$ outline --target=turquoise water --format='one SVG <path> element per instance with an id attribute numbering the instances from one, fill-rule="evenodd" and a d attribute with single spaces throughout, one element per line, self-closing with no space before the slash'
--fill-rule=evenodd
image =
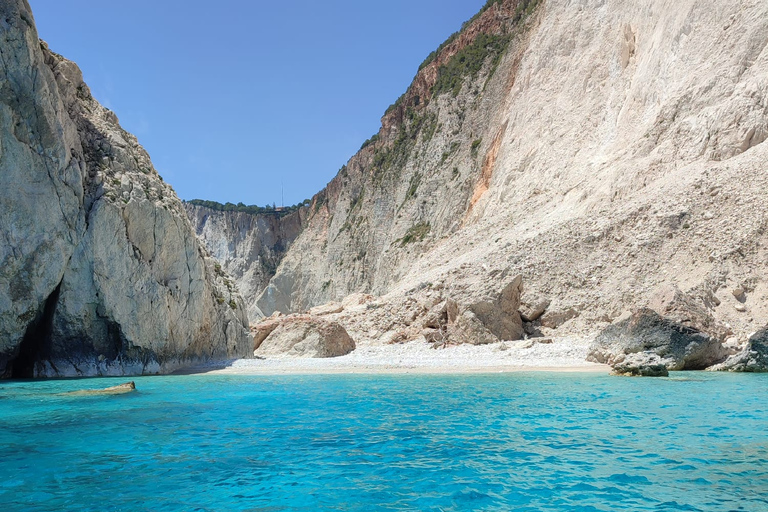
<path id="1" fill-rule="evenodd" d="M 0 511 L 209 511 L 419 510 L 430 511 L 499 510 L 530 511 L 768 511 L 768 375 L 678 374 L 669 379 L 613 378 L 601 375 L 531 373 L 457 376 L 196 376 L 136 378 L 138 393 L 107 397 L 63 397 L 60 392 L 113 385 L 126 379 L 0 383 Z"/>

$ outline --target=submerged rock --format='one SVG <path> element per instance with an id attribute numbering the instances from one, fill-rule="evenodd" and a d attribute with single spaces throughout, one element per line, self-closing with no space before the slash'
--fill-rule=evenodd
<path id="1" fill-rule="evenodd" d="M 136 387 L 134 381 L 131 381 L 118 385 L 101 389 L 87 390 L 82 390 L 66 393 L 64 395 L 75 396 L 109 395 L 116 395 L 129 393 L 135 391 Z"/>
<path id="2" fill-rule="evenodd" d="M 749 338 L 747 345 L 741 352 L 731 356 L 724 362 L 718 365 L 713 366 L 710 370 L 721 371 L 746 372 L 768 372 L 768 326 L 759 331 Z"/>
<path id="3" fill-rule="evenodd" d="M 693 328 L 682 325 L 668 318 L 663 317 L 651 309 L 644 308 L 633 312 L 630 317 L 608 326 L 599 334 L 589 349 L 588 360 L 613 366 L 624 362 L 628 355 L 643 352 L 652 353 L 659 357 L 668 370 L 700 370 L 722 361 L 727 355 L 726 350 L 719 341 Z"/>
<path id="4" fill-rule="evenodd" d="M 320 358 L 336 357 L 345 355 L 355 350 L 355 343 L 344 328 L 338 323 L 320 318 L 303 315 L 298 315 L 267 320 L 268 326 L 259 331 L 260 335 L 269 332 L 254 350 L 254 356 L 279 356 L 284 355 L 297 357 Z"/>

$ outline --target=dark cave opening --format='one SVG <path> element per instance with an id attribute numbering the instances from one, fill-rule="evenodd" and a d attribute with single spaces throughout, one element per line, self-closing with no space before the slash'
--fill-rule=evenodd
<path id="1" fill-rule="evenodd" d="M 49 356 L 54 314 L 58 303 L 61 286 L 61 282 L 46 300 L 41 314 L 28 326 L 19 348 L 18 356 L 11 363 L 10 377 L 15 379 L 34 378 L 35 363 Z"/>

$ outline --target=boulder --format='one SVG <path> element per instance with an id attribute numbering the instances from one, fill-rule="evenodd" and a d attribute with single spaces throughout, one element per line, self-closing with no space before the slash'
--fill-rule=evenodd
<path id="1" fill-rule="evenodd" d="M 540 300 L 528 301 L 521 301 L 519 312 L 523 322 L 532 322 L 539 319 L 550 305 L 551 301 L 544 299 L 545 300 L 538 299 Z"/>
<path id="2" fill-rule="evenodd" d="M 573 308 L 569 308 L 564 310 L 556 310 L 548 311 L 540 317 L 541 326 L 553 329 L 558 328 L 566 322 L 578 316 L 578 312 Z"/>
<path id="3" fill-rule="evenodd" d="M 460 344 L 464 343 L 478 345 L 494 343 L 503 340 L 514 340 L 521 339 L 524 333 L 522 320 L 519 311 L 522 279 L 519 275 L 509 279 L 500 279 L 498 283 L 489 286 L 488 281 L 479 281 L 472 286 L 461 290 L 453 296 L 444 300 L 436 299 L 423 316 L 421 326 L 426 334 L 422 333 L 427 339 Z"/>
<path id="4" fill-rule="evenodd" d="M 450 298 L 446 300 L 446 310 L 448 322 L 450 324 L 454 323 L 458 317 L 459 313 L 459 306 L 456 300 Z"/>
<path id="5" fill-rule="evenodd" d="M 522 338 L 523 332 L 522 320 L 519 313 L 522 278 L 518 275 L 511 279 L 502 281 L 498 286 L 484 289 L 479 293 L 468 296 L 464 302 L 468 305 L 465 308 L 473 313 L 472 322 L 476 318 L 485 329 L 499 340 L 516 340 Z M 462 312 L 456 322 L 458 322 L 464 314 Z"/>
<path id="6" fill-rule="evenodd" d="M 668 370 L 701 370 L 725 360 L 727 352 L 719 340 L 697 330 L 660 315 L 651 309 L 643 308 L 633 312 L 631 316 L 608 326 L 600 333 L 590 347 L 587 360 L 614 366 L 625 361 L 628 355 L 643 352 L 650 352 L 658 355 Z"/>
<path id="7" fill-rule="evenodd" d="M 748 372 L 768 372 L 768 326 L 751 336 L 745 348 L 740 352 L 731 356 L 724 362 L 709 369 L 719 371 Z"/>
<path id="8" fill-rule="evenodd" d="M 424 328 L 421 333 L 422 335 L 428 343 L 446 343 L 448 338 L 445 330 L 431 328 Z"/>
<path id="9" fill-rule="evenodd" d="M 330 302 L 325 304 L 311 308 L 308 313 L 312 315 L 321 316 L 325 315 L 341 313 L 344 309 L 343 305 L 337 302 Z"/>
<path id="10" fill-rule="evenodd" d="M 479 345 L 484 345 L 498 342 L 500 339 L 487 329 L 485 325 L 475 313 L 470 310 L 464 310 L 458 317 L 455 323 L 449 326 L 449 338 L 452 342 Z"/>
<path id="11" fill-rule="evenodd" d="M 443 329 L 448 324 L 449 318 L 446 302 L 441 302 L 430 309 L 425 316 L 422 324 L 424 328 L 431 329 Z"/>
<path id="12" fill-rule="evenodd" d="M 623 361 L 614 365 L 612 369 L 612 375 L 623 376 L 663 377 L 669 376 L 669 372 L 664 361 L 656 354 L 652 352 L 642 352 L 628 355 Z"/>
<path id="13" fill-rule="evenodd" d="M 355 350 L 355 343 L 344 328 L 339 323 L 319 318 L 302 315 L 300 316 L 289 316 L 277 320 L 277 324 L 259 345 L 253 354 L 257 356 L 287 356 L 311 358 L 323 358 L 343 356 Z"/>
<path id="14" fill-rule="evenodd" d="M 251 326 L 251 332 L 254 341 L 253 348 L 254 351 L 258 349 L 265 339 L 280 325 L 281 321 L 280 317 L 274 317 L 274 316 L 266 319 L 258 324 Z"/>
<path id="15" fill-rule="evenodd" d="M 675 285 L 667 284 L 657 289 L 649 301 L 648 308 L 678 324 L 685 326 L 706 334 L 722 343 L 733 333 L 728 327 L 717 321 L 704 305 L 691 296 L 678 289 Z"/>

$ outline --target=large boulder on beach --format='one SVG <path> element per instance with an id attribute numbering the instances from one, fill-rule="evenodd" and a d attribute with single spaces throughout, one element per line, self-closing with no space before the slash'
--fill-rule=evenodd
<path id="1" fill-rule="evenodd" d="M 466 343 L 479 345 L 493 343 L 503 340 L 518 340 L 524 336 L 523 322 L 519 312 L 522 287 L 522 277 L 517 275 L 500 279 L 490 285 L 487 281 L 478 282 L 447 299 L 441 307 L 440 313 L 447 323 L 448 337 L 452 343 Z"/>
<path id="2" fill-rule="evenodd" d="M 276 314 L 251 327 L 250 329 L 254 344 L 252 349 L 257 350 L 263 342 L 282 322 L 286 318 L 281 314 Z"/>
<path id="3" fill-rule="evenodd" d="M 681 325 L 703 333 L 722 343 L 733 333 L 729 327 L 722 323 L 717 321 L 708 308 L 699 300 L 688 294 L 683 292 L 673 284 L 667 284 L 658 288 L 648 302 L 648 308 L 662 316 Z"/>
<path id="4" fill-rule="evenodd" d="M 587 360 L 614 366 L 624 362 L 628 355 L 644 352 L 649 352 L 657 355 L 668 370 L 700 370 L 721 362 L 726 358 L 727 352 L 720 341 L 692 327 L 683 325 L 672 319 L 662 316 L 647 307 L 633 312 L 629 317 L 610 325 L 600 333 L 590 347 Z"/>
<path id="5" fill-rule="evenodd" d="M 339 323 L 307 315 L 294 315 L 270 320 L 261 333 L 269 331 L 254 352 L 255 356 L 287 356 L 313 358 L 323 358 L 343 356 L 355 350 L 355 343 L 344 328 Z"/>
<path id="6" fill-rule="evenodd" d="M 722 371 L 745 372 L 768 372 L 768 326 L 751 336 L 745 348 L 740 352 L 731 356 L 724 362 L 711 368 L 713 370 Z"/>
<path id="7" fill-rule="evenodd" d="M 489 332 L 500 340 L 516 340 L 522 338 L 523 334 L 522 320 L 519 313 L 520 303 L 520 297 L 522 289 L 522 277 L 518 275 L 508 280 L 501 281 L 498 286 L 483 289 L 481 293 L 466 301 L 468 308 Z"/>
<path id="8" fill-rule="evenodd" d="M 479 345 L 485 345 L 499 342 L 502 338 L 497 337 L 489 330 L 481 319 L 472 310 L 466 310 L 457 316 L 455 323 L 449 326 L 449 331 L 450 340 L 456 343 Z"/>

